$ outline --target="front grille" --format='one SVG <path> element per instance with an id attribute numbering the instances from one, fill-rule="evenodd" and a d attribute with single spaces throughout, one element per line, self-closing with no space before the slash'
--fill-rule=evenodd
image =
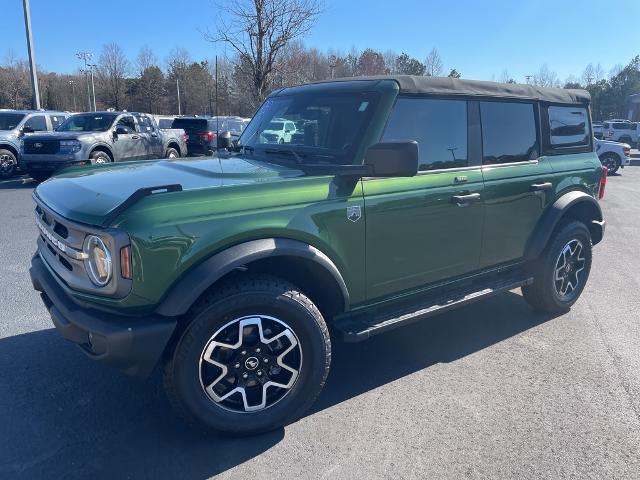
<path id="1" fill-rule="evenodd" d="M 59 140 L 42 140 L 26 139 L 24 145 L 24 150 L 25 154 L 53 154 L 58 153 L 60 144 Z"/>

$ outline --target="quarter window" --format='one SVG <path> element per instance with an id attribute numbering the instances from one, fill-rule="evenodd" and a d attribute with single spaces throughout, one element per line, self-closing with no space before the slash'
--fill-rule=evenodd
<path id="1" fill-rule="evenodd" d="M 589 115 L 587 109 L 580 107 L 558 106 L 549 106 L 548 111 L 550 138 L 550 143 L 552 148 L 587 146 L 590 144 L 589 139 Z"/>
<path id="2" fill-rule="evenodd" d="M 65 121 L 66 117 L 61 115 L 51 115 L 49 116 L 52 126 L 54 130 L 59 126 Z"/>
<path id="3" fill-rule="evenodd" d="M 439 169 L 463 167 L 468 166 L 467 143 L 467 102 L 459 100 L 449 100 L 406 98 L 399 98 L 392 113 L 383 136 L 383 140 L 414 140 L 418 142 L 419 148 L 419 170 L 423 171 Z"/>
<path id="4" fill-rule="evenodd" d="M 496 164 L 518 162 L 533 160 L 538 157 L 538 147 L 535 118 L 533 104 L 527 103 L 513 103 L 497 102 L 480 102 L 483 150 L 483 164 Z"/>

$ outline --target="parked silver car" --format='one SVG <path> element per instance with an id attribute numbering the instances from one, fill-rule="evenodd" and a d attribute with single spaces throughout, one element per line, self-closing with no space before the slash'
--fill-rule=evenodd
<path id="1" fill-rule="evenodd" d="M 15 174 L 19 166 L 20 158 L 20 141 L 26 133 L 52 131 L 65 121 L 70 114 L 65 112 L 47 111 L 17 110 L 0 110 L 0 178 L 8 178 Z"/>

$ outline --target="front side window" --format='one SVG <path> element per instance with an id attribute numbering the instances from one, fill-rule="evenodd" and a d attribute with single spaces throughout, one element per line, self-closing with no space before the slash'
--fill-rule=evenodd
<path id="1" fill-rule="evenodd" d="M 26 120 L 24 127 L 30 127 L 34 132 L 43 131 L 47 131 L 47 127 L 46 120 L 44 115 L 35 115 Z"/>
<path id="2" fill-rule="evenodd" d="M 480 107 L 482 130 L 483 156 L 484 165 L 529 161 L 538 158 L 538 145 L 534 109 L 534 105 L 530 103 L 516 103 L 493 101 L 495 102 L 480 102 Z"/>
<path id="3" fill-rule="evenodd" d="M 100 132 L 108 130 L 112 125 L 117 115 L 116 114 L 102 113 L 98 114 L 92 113 L 87 113 L 85 114 L 78 114 L 70 116 L 63 124 L 58 127 L 57 131 L 68 132 Z"/>
<path id="4" fill-rule="evenodd" d="M 550 140 L 551 147 L 555 148 L 585 146 L 589 146 L 589 114 L 586 108 L 582 107 L 564 106 L 549 106 L 547 110 L 549 122 Z"/>
<path id="5" fill-rule="evenodd" d="M 138 117 L 137 115 L 138 124 L 141 132 L 146 133 L 151 133 L 155 130 L 151 121 L 150 118 L 145 115 L 139 115 Z"/>
<path id="6" fill-rule="evenodd" d="M 51 123 L 52 127 L 54 130 L 56 129 L 65 121 L 66 117 L 61 115 L 51 115 L 49 116 Z"/>
<path id="7" fill-rule="evenodd" d="M 405 98 L 399 98 L 390 117 L 382 139 L 383 141 L 394 140 L 404 140 L 417 141 L 419 148 L 419 170 L 423 171 L 449 168 L 468 167 L 467 142 L 467 102 L 463 100 L 452 100 Z"/>
<path id="8" fill-rule="evenodd" d="M 338 164 L 350 160 L 355 151 L 372 115 L 378 97 L 376 93 L 311 92 L 271 97 L 265 101 L 239 139 L 237 147 L 260 154 L 304 157 L 309 162 L 314 157 L 326 162 Z M 285 124 L 302 126 L 285 135 Z M 284 147 L 276 146 L 284 143 Z"/>
<path id="9" fill-rule="evenodd" d="M 128 130 L 128 134 L 132 134 L 136 132 L 136 128 L 134 118 L 131 116 L 125 116 L 120 119 L 117 123 L 117 127 L 121 127 L 123 126 Z"/>

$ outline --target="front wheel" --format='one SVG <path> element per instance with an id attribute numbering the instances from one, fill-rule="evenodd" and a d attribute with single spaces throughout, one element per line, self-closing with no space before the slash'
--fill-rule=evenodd
<path id="1" fill-rule="evenodd" d="M 91 153 L 90 158 L 91 164 L 95 165 L 99 165 L 111 163 L 111 159 L 107 153 L 103 151 L 95 151 Z"/>
<path id="2" fill-rule="evenodd" d="M 16 173 L 17 167 L 17 160 L 15 155 L 10 150 L 4 149 L 0 149 L 0 179 L 4 179 L 12 177 Z"/>
<path id="3" fill-rule="evenodd" d="M 534 284 L 522 287 L 523 298 L 535 309 L 552 313 L 566 311 L 577 301 L 585 286 L 589 276 L 592 258 L 592 246 L 590 232 L 583 223 L 576 221 L 571 221 L 559 229 L 539 259 L 534 262 L 531 270 L 534 277 Z"/>
<path id="4" fill-rule="evenodd" d="M 170 403 L 187 422 L 206 428 L 238 435 L 258 433 L 278 428 L 302 415 L 311 405 L 323 387 L 330 367 L 331 346 L 327 327 L 321 314 L 312 301 L 291 284 L 273 277 L 262 275 L 249 275 L 233 279 L 217 288 L 200 302 L 191 315 L 191 319 L 164 368 L 165 385 Z"/>
<path id="5" fill-rule="evenodd" d="M 620 160 L 618 156 L 614 154 L 610 153 L 606 153 L 600 158 L 601 164 L 607 168 L 607 175 L 611 175 L 616 173 L 620 166 Z"/>

